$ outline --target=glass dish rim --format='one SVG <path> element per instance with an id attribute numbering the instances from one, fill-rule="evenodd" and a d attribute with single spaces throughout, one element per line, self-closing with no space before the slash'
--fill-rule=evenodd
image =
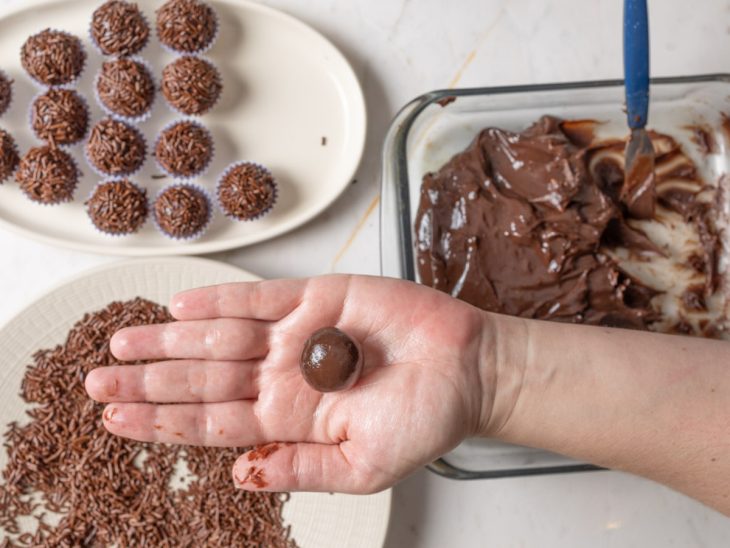
<path id="1" fill-rule="evenodd" d="M 383 170 L 380 193 L 385 194 L 389 180 L 395 183 L 395 197 L 398 213 L 399 255 L 401 278 L 416 283 L 413 255 L 412 221 L 409 186 L 407 146 L 410 131 L 415 121 L 426 108 L 438 102 L 451 98 L 513 94 L 549 91 L 567 91 L 585 89 L 623 87 L 623 79 L 608 79 L 539 84 L 443 89 L 429 91 L 411 100 L 399 110 L 389 127 L 382 152 Z M 468 470 L 452 465 L 442 457 L 426 466 L 430 471 L 446 478 L 460 480 L 489 479 L 604 470 L 599 466 L 578 462 L 571 464 L 531 468 L 523 467 L 494 470 Z M 708 73 L 704 74 L 650 78 L 650 86 L 721 82 L 730 83 L 730 73 Z M 383 228 L 388 221 L 386 208 L 381 207 L 380 235 L 381 276 L 383 273 Z M 385 172 L 389 168 L 394 177 L 386 177 Z"/>

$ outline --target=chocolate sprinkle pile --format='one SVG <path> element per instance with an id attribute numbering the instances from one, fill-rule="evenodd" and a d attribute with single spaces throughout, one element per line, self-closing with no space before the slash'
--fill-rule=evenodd
<path id="1" fill-rule="evenodd" d="M 48 205 L 71 201 L 80 175 L 74 160 L 68 153 L 54 146 L 42 146 L 30 149 L 20 162 L 15 178 L 26 195 L 33 201 Z"/>
<path id="2" fill-rule="evenodd" d="M 13 81 L 6 76 L 1 70 L 0 72 L 0 117 L 8 110 L 12 99 L 12 87 Z"/>
<path id="3" fill-rule="evenodd" d="M 209 111 L 217 102 L 222 91 L 222 83 L 220 75 L 215 66 L 206 60 L 191 56 L 183 56 L 164 67 L 162 81 L 162 92 L 169 104 L 179 112 L 189 115 L 201 115 Z"/>
<path id="4" fill-rule="evenodd" d="M 138 61 L 123 58 L 104 62 L 97 80 L 97 90 L 98 96 L 103 105 L 112 112 L 123 117 L 136 118 L 146 114 L 150 109 L 154 100 L 155 90 L 153 78 L 144 64 Z"/>
<path id="5" fill-rule="evenodd" d="M 28 38 L 21 49 L 21 63 L 30 76 L 43 85 L 53 86 L 71 83 L 82 74 L 86 58 L 81 41 L 76 37 L 65 32 L 47 29 Z"/>
<path id="6" fill-rule="evenodd" d="M 150 30 L 146 20 L 140 11 L 136 3 L 131 3 L 120 0 L 108 0 L 93 12 L 90 34 L 99 49 L 104 55 L 126 56 L 135 54 L 142 50 L 148 42 Z"/>
<path id="7" fill-rule="evenodd" d="M 188 121 L 182 121 L 174 124 L 163 131 L 158 139 L 155 149 L 155 156 L 161 167 L 169 174 L 173 176 L 188 177 L 198 175 L 207 167 L 213 156 L 213 140 L 209 132 L 199 124 Z"/>
<path id="8" fill-rule="evenodd" d="M 226 215 L 235 219 L 243 221 L 256 219 L 268 213 L 275 204 L 277 196 L 277 187 L 272 175 L 266 168 L 253 163 L 244 162 L 234 166 L 227 171 L 219 182 L 217 192 L 219 203 Z"/>
<path id="9" fill-rule="evenodd" d="M 111 303 L 103 309 L 86 315 L 72 327 L 63 344 L 36 352 L 24 375 L 20 396 L 33 407 L 27 411 L 29 421 L 24 424 L 10 423 L 5 434 L 8 462 L 3 471 L 0 486 L 0 526 L 6 537 L 0 546 L 72 546 L 223 547 L 234 546 L 292 548 L 296 546 L 282 520 L 281 512 L 288 495 L 236 490 L 229 471 L 240 450 L 139 443 L 111 435 L 102 427 L 102 406 L 89 399 L 84 390 L 84 378 L 93 368 L 119 364 L 109 352 L 108 340 L 120 328 L 173 321 L 166 309 L 149 301 L 138 298 L 130 301 Z M 186 464 L 190 474 L 188 485 L 171 485 L 177 462 Z M 32 531 L 22 532 L 19 518 L 31 516 Z M 61 514 L 59 523 L 43 517 L 50 513 Z"/>
<path id="10" fill-rule="evenodd" d="M 143 135 L 135 128 L 123 122 L 108 118 L 100 121 L 92 128 L 91 133 L 86 145 L 86 155 L 89 162 L 102 173 L 108 175 L 129 175 L 137 171 L 144 163 L 146 156 L 146 145 Z"/>
<path id="11" fill-rule="evenodd" d="M 102 183 L 97 186 L 92 195 L 86 202 L 87 212 L 92 222 L 101 232 L 111 235 L 128 235 L 137 232 L 146 221 L 148 214 L 148 203 L 146 191 L 128 180 L 122 179 Z"/>
<path id="12" fill-rule="evenodd" d="M 40 139 L 45 140 L 52 144 L 64 145 L 77 143 L 82 140 L 87 131 L 89 124 L 89 112 L 86 104 L 79 94 L 72 90 L 53 88 L 36 98 L 31 109 L 31 124 L 35 133 Z"/>
<path id="13" fill-rule="evenodd" d="M 156 199 L 153 209 L 156 223 L 160 230 L 166 235 L 176 239 L 190 239 L 202 234 L 211 217 L 211 211 L 208 199 L 203 191 L 191 185 L 180 184 L 168 187 Z"/>
<path id="14" fill-rule="evenodd" d="M 215 13 L 211 7 L 205 3 L 198 0 L 170 0 L 157 11 L 157 32 L 160 42 L 174 51 L 182 53 L 198 53 L 209 47 L 215 38 L 217 30 L 217 21 Z"/>
<path id="15" fill-rule="evenodd" d="M 20 160 L 18 153 L 16 144 L 12 136 L 6 131 L 0 128 L 0 185 L 13 174 L 17 168 Z"/>

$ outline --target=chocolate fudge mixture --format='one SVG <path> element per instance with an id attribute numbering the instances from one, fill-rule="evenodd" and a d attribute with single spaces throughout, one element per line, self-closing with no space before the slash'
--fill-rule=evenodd
<path id="1" fill-rule="evenodd" d="M 668 289 L 631 275 L 623 265 L 623 257 L 636 264 L 677 262 L 690 281 L 681 306 L 701 312 L 717 288 L 717 260 L 719 239 L 712 221 L 716 189 L 704 185 L 693 163 L 671 137 L 650 132 L 656 155 L 655 218 L 645 222 L 632 218 L 630 206 L 622 201 L 624 141 L 594 142 L 595 121 L 564 121 L 547 115 L 519 134 L 491 127 L 482 131 L 467 149 L 455 156 L 438 171 L 424 176 L 415 227 L 418 269 L 421 282 L 489 311 L 531 318 L 620 327 L 647 329 L 662 319 L 662 309 L 654 298 Z M 657 220 L 689 224 L 695 245 L 690 255 L 675 257 L 679 253 L 660 238 L 650 238 L 644 227 Z M 681 319 L 660 329 L 717 336 L 709 321 L 687 322 Z"/>

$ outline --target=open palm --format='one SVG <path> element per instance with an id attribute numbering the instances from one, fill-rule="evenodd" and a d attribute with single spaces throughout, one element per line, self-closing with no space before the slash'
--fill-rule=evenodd
<path id="1" fill-rule="evenodd" d="M 107 403 L 103 422 L 111 433 L 143 441 L 234 447 L 272 444 L 240 456 L 232 474 L 242 488 L 282 491 L 300 490 L 366 493 L 384 489 L 478 431 L 491 399 L 484 391 L 477 364 L 484 339 L 484 316 L 479 310 L 433 290 L 403 281 L 353 276 L 331 276 L 319 278 L 232 284 L 195 290 L 176 295 L 170 309 L 177 323 L 130 328 L 118 332 L 111 341 L 112 352 L 121 360 L 167 360 L 151 364 L 107 367 L 95 370 L 87 377 L 86 388 L 93 398 Z M 304 342 L 316 329 L 334 325 L 361 342 L 364 355 L 364 374 L 350 391 L 322 394 L 312 389 L 300 375 L 299 361 Z"/>

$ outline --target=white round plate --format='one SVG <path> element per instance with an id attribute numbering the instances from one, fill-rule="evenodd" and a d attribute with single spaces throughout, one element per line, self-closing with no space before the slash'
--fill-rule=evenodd
<path id="1" fill-rule="evenodd" d="M 139 296 L 165 305 L 175 292 L 196 287 L 238 281 L 251 281 L 259 279 L 251 274 L 223 263 L 197 258 L 168 258 L 135 260 L 105 266 L 90 271 L 50 291 L 0 328 L 0 353 L 2 360 L 0 371 L 0 428 L 3 433 L 6 424 L 14 420 L 24 422 L 26 405 L 18 395 L 23 374 L 35 351 L 62 343 L 68 331 L 85 313 L 100 309 L 115 300 L 126 300 Z M 292 536 L 301 548 L 381 548 L 384 541 L 390 514 L 391 494 L 389 490 L 373 495 L 361 496 L 321 493 L 294 493 L 284 507 L 284 519 L 292 528 Z M 6 455 L 0 443 L 0 470 L 6 465 Z"/>
<path id="2" fill-rule="evenodd" d="M 83 158 L 82 144 L 70 148 L 84 173 L 73 203 L 49 207 L 30 202 L 11 180 L 0 186 L 0 225 L 51 244 L 99 253 L 133 256 L 150 256 L 210 253 L 256 243 L 292 230 L 319 214 L 342 193 L 351 181 L 360 161 L 365 144 L 366 116 L 363 93 L 351 66 L 332 44 L 308 26 L 286 14 L 246 0 L 210 0 L 220 19 L 219 39 L 206 55 L 220 68 L 225 86 L 219 105 L 199 120 L 213 132 L 217 154 L 208 172 L 197 181 L 213 194 L 217 178 L 233 161 L 252 160 L 271 168 L 279 184 L 279 200 L 272 213 L 260 220 L 244 223 L 231 221 L 218 211 L 208 232 L 196 242 L 178 243 L 161 236 L 150 220 L 140 233 L 119 239 L 99 234 L 88 220 L 83 203 L 99 179 Z M 28 126 L 28 113 L 32 98 L 38 91 L 20 65 L 20 48 L 28 36 L 49 27 L 65 30 L 83 38 L 89 57 L 78 87 L 91 106 L 93 123 L 103 116 L 93 97 L 93 81 L 102 59 L 88 39 L 88 25 L 99 0 L 4 0 L 0 2 L 0 67 L 15 80 L 12 108 L 0 120 L 0 126 L 11 131 L 23 153 L 38 143 Z M 151 120 L 140 124 L 151 148 L 160 129 L 180 116 L 173 115 L 158 92 Z M 135 180 L 147 188 L 150 199 L 173 180 L 153 178 L 161 173 L 151 155 Z M 175 57 L 163 50 L 155 37 L 140 55 L 152 65 L 158 82 L 164 66 Z M 139 3 L 154 28 L 155 11 L 162 1 Z"/>

